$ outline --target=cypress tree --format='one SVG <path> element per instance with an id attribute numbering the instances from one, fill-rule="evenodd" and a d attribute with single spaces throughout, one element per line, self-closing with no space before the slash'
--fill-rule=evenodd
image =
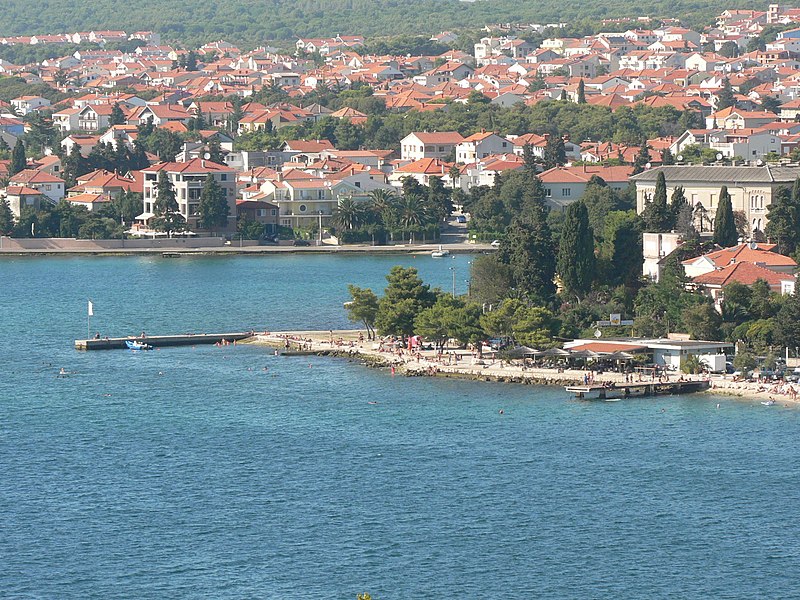
<path id="1" fill-rule="evenodd" d="M 589 224 L 588 213 L 586 206 L 582 201 L 571 203 L 566 209 L 561 231 L 561 237 L 558 254 L 557 269 L 561 282 L 566 293 L 582 298 L 591 288 L 595 272 L 594 237 L 592 229 Z"/>
<path id="2" fill-rule="evenodd" d="M 12 176 L 24 170 L 27 165 L 27 161 L 25 152 L 25 148 L 21 139 L 18 139 L 13 149 L 9 169 L 9 175 Z"/>
<path id="3" fill-rule="evenodd" d="M 577 94 L 577 104 L 586 104 L 585 87 L 584 80 L 581 78 L 578 85 Z"/>
<path id="4" fill-rule="evenodd" d="M 501 247 L 498 258 L 502 263 L 509 265 L 514 286 L 520 295 L 534 302 L 550 302 L 555 292 L 555 256 L 552 237 L 544 212 L 540 212 L 540 218 L 526 221 L 515 219 L 508 228 L 505 243 Z"/>
<path id="5" fill-rule="evenodd" d="M 153 222 L 155 230 L 168 232 L 181 231 L 184 227 L 185 222 L 183 217 L 180 213 L 175 191 L 174 187 L 168 177 L 166 171 L 161 170 L 158 174 L 156 197 L 153 207 L 154 218 Z"/>
<path id="6" fill-rule="evenodd" d="M 13 230 L 14 224 L 14 217 L 7 199 L 5 198 L 0 199 L 0 235 L 8 235 Z"/>
<path id="7" fill-rule="evenodd" d="M 733 213 L 731 199 L 726 186 L 721 187 L 719 202 L 715 217 L 713 241 L 722 247 L 728 247 L 736 245 L 738 241 L 738 234 Z"/>
<path id="8" fill-rule="evenodd" d="M 205 180 L 201 194 L 198 208 L 199 216 L 199 225 L 204 228 L 212 231 L 216 228 L 224 228 L 227 224 L 230 211 L 224 191 L 211 173 Z"/>
<path id="9" fill-rule="evenodd" d="M 646 227 L 646 231 L 655 233 L 670 231 L 672 224 L 672 215 L 669 207 L 667 204 L 667 196 L 665 176 L 663 170 L 658 172 L 654 194 L 652 200 L 646 205 L 642 215 Z"/>

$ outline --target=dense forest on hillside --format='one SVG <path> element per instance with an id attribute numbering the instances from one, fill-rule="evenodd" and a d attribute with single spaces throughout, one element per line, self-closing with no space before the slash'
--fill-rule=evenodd
<path id="1" fill-rule="evenodd" d="M 734 0 L 721 4 L 707 0 L 603 0 L 563 2 L 559 0 L 480 0 L 476 2 L 462 2 L 458 0 L 235 0 L 225 3 L 212 3 L 199 0 L 92 0 L 49 0 L 45 2 L 23 2 L 19 0 L 0 0 L 0 35 L 25 35 L 106 29 L 159 31 L 166 40 L 176 40 L 188 44 L 201 43 L 220 38 L 245 46 L 258 44 L 268 40 L 290 39 L 296 36 L 332 36 L 338 34 L 361 34 L 369 36 L 411 33 L 430 33 L 458 27 L 476 27 L 499 22 L 574 22 L 580 19 L 599 19 L 630 16 L 680 17 L 687 25 L 698 26 L 709 23 L 723 8 L 766 8 L 767 1 L 749 2 Z"/>

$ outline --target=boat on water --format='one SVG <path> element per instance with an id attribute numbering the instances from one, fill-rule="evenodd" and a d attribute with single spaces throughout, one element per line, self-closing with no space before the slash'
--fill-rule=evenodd
<path id="1" fill-rule="evenodd" d="M 445 257 L 450 255 L 450 251 L 446 249 L 443 249 L 442 245 L 439 245 L 437 250 L 435 250 L 431 252 L 431 256 L 434 258 L 438 258 Z"/>
<path id="2" fill-rule="evenodd" d="M 135 350 L 152 350 L 153 346 L 145 343 L 134 340 L 126 340 L 125 342 L 128 349 Z"/>

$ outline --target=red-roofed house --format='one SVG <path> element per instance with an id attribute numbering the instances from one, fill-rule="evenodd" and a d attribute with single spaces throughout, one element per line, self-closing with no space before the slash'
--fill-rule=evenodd
<path id="1" fill-rule="evenodd" d="M 567 167 L 556 167 L 543 172 L 540 176 L 548 200 L 551 205 L 561 208 L 579 199 L 585 190 L 590 179 L 594 176 L 602 178 L 611 188 L 619 191 L 626 188 L 633 168 L 629 165 L 619 166 L 604 166 L 582 165 Z"/>
<path id="2" fill-rule="evenodd" d="M 409 161 L 418 161 L 425 158 L 434 158 L 443 159 L 449 156 L 454 150 L 456 146 L 464 140 L 463 136 L 457 132 L 438 132 L 434 133 L 422 132 L 412 132 L 401 140 L 401 159 Z"/>
<path id="3" fill-rule="evenodd" d="M 760 279 L 766 281 L 773 292 L 785 295 L 794 293 L 796 281 L 795 275 L 779 273 L 749 262 L 738 262 L 692 278 L 692 284 L 703 289 L 711 296 L 718 308 L 724 299 L 724 287 L 735 281 L 744 285 L 750 286 Z"/>
<path id="4" fill-rule="evenodd" d="M 12 176 L 9 181 L 9 186 L 17 186 L 31 188 L 37 190 L 45 195 L 54 203 L 59 202 L 64 196 L 64 180 L 46 172 L 32 169 L 26 169 Z"/>
<path id="5" fill-rule="evenodd" d="M 154 205 L 157 198 L 157 181 L 159 172 L 164 170 L 175 189 L 176 197 L 181 215 L 185 218 L 189 229 L 197 229 L 199 201 L 205 179 L 209 174 L 214 176 L 224 193 L 229 207 L 228 226 L 220 229 L 231 231 L 235 229 L 236 219 L 236 181 L 234 169 L 204 159 L 195 159 L 184 163 L 159 163 L 142 170 L 143 180 L 143 203 L 144 213 L 136 218 L 147 223 L 154 215 Z"/>
<path id="6" fill-rule="evenodd" d="M 37 211 L 41 208 L 42 202 L 47 202 L 44 195 L 38 190 L 27 186 L 11 185 L 6 188 L 5 195 L 14 216 L 19 219 L 24 208 L 28 208 Z"/>
<path id="7" fill-rule="evenodd" d="M 508 140 L 492 132 L 481 131 L 466 138 L 456 146 L 456 162 L 464 164 L 472 163 L 493 154 L 503 154 L 513 151 L 513 144 Z"/>
<path id="8" fill-rule="evenodd" d="M 742 262 L 748 262 L 777 273 L 786 274 L 795 274 L 798 264 L 791 258 L 775 252 L 776 244 L 754 243 L 743 243 L 736 246 L 715 251 L 682 262 L 686 275 L 692 278 Z"/>

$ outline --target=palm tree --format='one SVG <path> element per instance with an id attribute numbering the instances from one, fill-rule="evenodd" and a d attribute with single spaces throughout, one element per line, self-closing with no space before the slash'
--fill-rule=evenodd
<path id="1" fill-rule="evenodd" d="M 381 220 L 385 229 L 389 231 L 391 240 L 393 241 L 393 230 L 396 224 L 396 208 L 398 197 L 393 191 L 379 188 L 369 192 L 369 196 L 371 209 Z"/>
<path id="2" fill-rule="evenodd" d="M 412 235 L 412 244 L 413 242 L 413 233 L 421 229 L 428 219 L 426 202 L 422 198 L 418 196 L 410 194 L 403 197 L 397 202 L 397 208 L 400 226 L 406 231 L 409 231 Z"/>
<path id="3" fill-rule="evenodd" d="M 334 211 L 333 218 L 333 222 L 337 227 L 351 231 L 357 228 L 365 222 L 365 216 L 364 206 L 356 201 L 351 197 L 346 197 L 339 200 L 338 204 Z"/>

